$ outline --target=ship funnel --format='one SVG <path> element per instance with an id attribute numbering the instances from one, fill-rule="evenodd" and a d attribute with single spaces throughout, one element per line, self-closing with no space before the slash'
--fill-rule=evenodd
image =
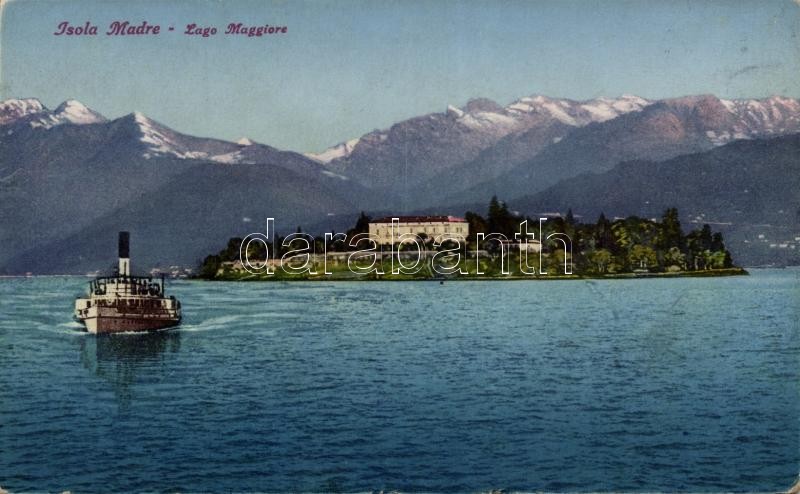
<path id="1" fill-rule="evenodd" d="M 130 276 L 130 266 L 129 243 L 130 236 L 128 231 L 119 232 L 118 249 L 119 263 L 119 267 L 118 271 L 120 276 Z"/>

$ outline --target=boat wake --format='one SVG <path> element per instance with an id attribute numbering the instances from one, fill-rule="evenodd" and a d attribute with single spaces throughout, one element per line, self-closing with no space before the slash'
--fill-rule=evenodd
<path id="1" fill-rule="evenodd" d="M 183 324 L 178 327 L 179 330 L 185 332 L 194 332 L 207 331 L 227 328 L 233 323 L 242 319 L 243 315 L 229 315 L 225 316 L 213 317 L 197 323 L 195 324 Z"/>
<path id="2" fill-rule="evenodd" d="M 70 328 L 75 329 L 82 329 L 83 325 L 76 321 L 70 321 L 59 324 L 58 327 Z"/>

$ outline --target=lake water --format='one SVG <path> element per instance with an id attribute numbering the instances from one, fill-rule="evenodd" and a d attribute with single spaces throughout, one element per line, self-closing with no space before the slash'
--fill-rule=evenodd
<path id="1" fill-rule="evenodd" d="M 88 280 L 81 278 L 0 279 L 0 486 L 12 492 L 68 490 L 75 492 L 152 491 L 364 491 L 385 489 L 434 492 L 476 492 L 490 489 L 568 491 L 779 491 L 794 483 L 800 467 L 800 270 L 758 270 L 748 277 L 694 279 L 520 282 L 220 283 L 181 281 L 167 286 L 184 303 L 185 321 L 179 330 L 153 335 L 88 336 L 70 319 L 73 300 Z"/>

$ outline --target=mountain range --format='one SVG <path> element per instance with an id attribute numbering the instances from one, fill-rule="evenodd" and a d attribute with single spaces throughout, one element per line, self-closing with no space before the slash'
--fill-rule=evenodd
<path id="1" fill-rule="evenodd" d="M 797 139 L 779 137 L 800 133 L 800 102 L 779 96 L 756 100 L 727 100 L 707 95 L 658 100 L 629 96 L 578 101 L 531 95 L 504 106 L 487 99 L 473 99 L 462 107 L 412 118 L 348 141 L 317 154 L 285 151 L 244 138 L 236 142 L 185 135 L 136 112 L 111 120 L 72 99 L 51 110 L 34 98 L 0 101 L 0 273 L 84 272 L 104 267 L 113 252 L 114 231 L 127 228 L 148 247 L 136 251 L 142 265 L 193 264 L 231 237 L 262 230 L 265 217 L 275 217 L 284 231 L 311 224 L 318 230 L 347 227 L 360 210 L 389 213 L 459 209 L 458 205 L 485 204 L 494 193 L 523 212 L 576 210 L 650 214 L 652 208 L 673 206 L 743 225 L 771 222 L 791 231 L 798 219 L 789 213 L 767 217 L 770 210 L 795 211 L 800 204 L 796 193 L 780 187 L 795 182 L 799 152 Z M 746 212 L 745 216 L 727 215 L 721 205 Z M 772 201 L 762 196 L 778 189 L 784 191 Z M 781 166 L 767 166 L 779 151 Z M 735 170 L 740 183 L 723 179 Z M 690 171 L 695 168 L 704 174 L 702 180 Z M 757 166 L 737 161 L 742 155 Z"/>
<path id="2" fill-rule="evenodd" d="M 316 222 L 328 215 L 346 214 L 377 204 L 381 196 L 301 155 L 248 141 L 238 143 L 183 135 L 136 112 L 111 121 L 72 101 L 65 107 L 83 110 L 69 113 L 49 110 L 35 100 L 11 100 L 0 104 L 0 213 L 2 225 L 0 239 L 0 272 L 49 272 L 51 263 L 56 271 L 83 264 L 66 264 L 40 248 L 113 218 L 111 229 L 123 229 L 132 211 L 143 211 L 140 223 L 153 225 L 138 233 L 141 240 L 153 232 L 166 233 L 165 237 L 173 245 L 185 214 L 231 203 L 225 215 L 217 213 L 194 227 L 201 230 L 219 219 L 227 221 L 227 229 L 206 229 L 192 239 L 180 237 L 182 247 L 170 246 L 163 255 L 172 263 L 192 263 L 224 235 L 246 229 L 251 218 L 260 220 L 267 214 L 291 221 L 291 226 Z M 79 248 L 74 253 L 90 264 L 97 259 Z"/>
<path id="3" fill-rule="evenodd" d="M 325 164 L 337 172 L 350 176 L 367 186 L 402 196 L 409 205 L 428 206 L 467 201 L 487 192 L 511 198 L 541 190 L 559 180 L 587 171 L 609 168 L 620 161 L 639 159 L 662 160 L 683 154 L 704 151 L 737 139 L 751 139 L 800 132 L 800 104 L 797 100 L 775 96 L 760 100 L 729 100 L 703 95 L 654 101 L 628 95 L 617 99 L 601 98 L 583 102 L 539 96 L 523 98 L 505 107 L 485 99 L 470 101 L 462 110 L 451 107 L 444 113 L 435 113 L 403 121 L 386 130 L 375 131 L 347 144 L 348 154 L 323 153 L 319 156 L 336 156 Z"/>

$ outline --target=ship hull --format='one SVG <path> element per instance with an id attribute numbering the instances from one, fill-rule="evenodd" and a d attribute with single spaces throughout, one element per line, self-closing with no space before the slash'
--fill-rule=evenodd
<path id="1" fill-rule="evenodd" d="M 180 323 L 180 318 L 147 318 L 124 316 L 99 316 L 81 319 L 89 333 L 97 334 L 131 332 L 138 332 L 157 331 L 176 326 Z"/>

